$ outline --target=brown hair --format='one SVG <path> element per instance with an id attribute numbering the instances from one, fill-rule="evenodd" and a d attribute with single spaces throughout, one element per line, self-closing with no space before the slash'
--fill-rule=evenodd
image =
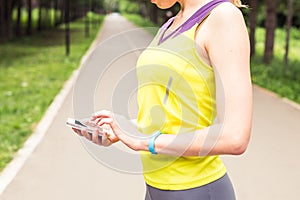
<path id="1" fill-rule="evenodd" d="M 248 7 L 246 5 L 242 4 L 241 0 L 231 0 L 234 5 L 240 8 L 243 7 Z"/>

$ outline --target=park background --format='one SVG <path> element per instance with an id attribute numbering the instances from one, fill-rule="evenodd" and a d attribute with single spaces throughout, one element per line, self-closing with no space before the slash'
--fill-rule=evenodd
<path id="1" fill-rule="evenodd" d="M 95 38 L 107 13 L 118 12 L 137 25 L 144 27 L 158 27 L 179 10 L 178 4 L 167 10 L 159 10 L 147 0 L 12 0 L 8 1 L 0 0 L 0 7 L 0 131 L 0 172 L 13 159 L 16 152 L 21 148 L 28 137 L 32 134 L 40 120 L 51 103 L 73 71 L 79 67 L 81 59 Z M 294 0 L 279 1 L 269 0 L 260 1 L 254 0 L 242 1 L 249 8 L 242 8 L 249 31 L 251 42 L 251 62 L 252 82 L 296 103 L 300 104 L 300 1 Z"/>

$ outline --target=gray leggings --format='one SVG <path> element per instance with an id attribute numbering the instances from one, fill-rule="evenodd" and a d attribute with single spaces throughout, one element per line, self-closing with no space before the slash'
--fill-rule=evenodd
<path id="1" fill-rule="evenodd" d="M 213 182 L 206 185 L 190 189 L 184 190 L 161 190 L 148 185 L 146 185 L 146 195 L 145 200 L 236 200 L 235 195 L 233 187 L 229 178 L 227 174 L 226 173 L 223 177 Z"/>

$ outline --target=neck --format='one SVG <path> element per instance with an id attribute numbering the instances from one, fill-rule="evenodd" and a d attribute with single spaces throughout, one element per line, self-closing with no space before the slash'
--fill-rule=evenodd
<path id="1" fill-rule="evenodd" d="M 181 6 L 181 9 L 179 13 L 178 12 L 178 17 L 184 17 L 185 15 L 189 15 L 194 12 L 202 6 L 207 3 L 211 1 L 212 0 L 178 0 L 178 2 Z"/>

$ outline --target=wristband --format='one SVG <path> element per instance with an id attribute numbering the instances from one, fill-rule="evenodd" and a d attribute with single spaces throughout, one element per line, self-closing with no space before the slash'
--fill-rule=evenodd
<path id="1" fill-rule="evenodd" d="M 155 151 L 154 144 L 157 137 L 162 134 L 160 131 L 156 131 L 150 138 L 148 143 L 148 147 L 149 151 L 153 154 L 157 154 Z"/>

